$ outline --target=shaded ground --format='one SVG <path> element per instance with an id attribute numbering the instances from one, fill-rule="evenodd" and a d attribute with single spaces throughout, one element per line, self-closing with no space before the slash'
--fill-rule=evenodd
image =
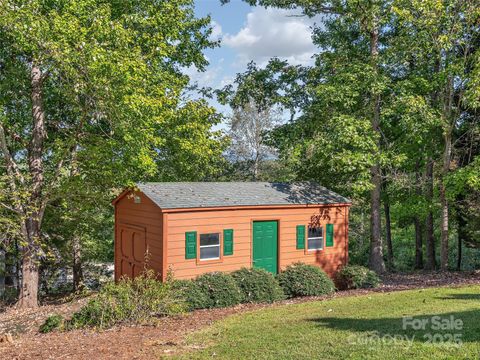
<path id="1" fill-rule="evenodd" d="M 475 284 L 480 282 L 480 271 L 465 272 L 427 272 L 421 271 L 410 273 L 388 274 L 382 277 L 383 285 L 379 290 L 399 290 L 415 288 L 439 286 L 458 286 L 462 285 Z"/>
<path id="2" fill-rule="evenodd" d="M 480 272 L 427 273 L 418 272 L 410 274 L 390 274 L 384 277 L 384 283 L 380 288 L 373 290 L 342 291 L 328 297 L 318 298 L 305 298 L 282 302 L 272 305 L 240 305 L 234 308 L 197 311 L 182 317 L 158 319 L 156 326 L 119 326 L 109 330 L 100 332 L 79 330 L 63 333 L 39 334 L 37 329 L 47 316 L 53 313 L 61 313 L 68 316 L 80 307 L 87 299 L 77 300 L 66 304 L 41 306 L 37 311 L 17 311 L 11 308 L 0 314 L 0 339 L 7 333 L 13 334 L 13 342 L 0 342 L 0 359 L 148 359 L 165 357 L 175 353 L 186 346 L 183 340 L 187 334 L 207 326 L 229 315 L 262 308 L 329 298 L 359 295 L 369 292 L 385 292 L 435 286 L 459 286 L 471 284 L 480 284 Z"/>

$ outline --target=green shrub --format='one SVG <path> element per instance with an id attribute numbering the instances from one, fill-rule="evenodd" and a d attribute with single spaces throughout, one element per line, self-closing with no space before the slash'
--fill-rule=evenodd
<path id="1" fill-rule="evenodd" d="M 242 293 L 232 276 L 228 273 L 216 272 L 202 274 L 195 279 L 188 282 L 181 282 L 180 285 L 184 284 L 182 294 L 186 299 L 191 309 L 219 308 L 232 306 L 238 304 L 242 301 Z"/>
<path id="2" fill-rule="evenodd" d="M 232 275 L 238 286 L 242 292 L 243 300 L 244 302 L 255 303 L 261 303 L 265 302 L 270 303 L 284 299 L 285 295 L 278 282 L 272 274 L 262 269 L 251 269 L 243 268 L 232 273 Z"/>
<path id="3" fill-rule="evenodd" d="M 340 270 L 336 275 L 336 281 L 338 286 L 343 289 L 375 288 L 379 286 L 380 280 L 377 274 L 373 271 L 365 267 L 358 265 L 347 265 Z"/>
<path id="4" fill-rule="evenodd" d="M 113 283 L 109 283 L 102 288 L 96 297 L 90 300 L 86 305 L 73 315 L 71 319 L 66 324 L 66 329 L 89 327 L 107 328 L 122 322 L 144 322 L 149 320 L 154 316 L 164 316 L 176 314 L 184 312 L 186 308 L 186 304 L 181 295 L 172 285 L 172 281 L 168 281 L 164 283 L 158 281 L 154 273 L 149 271 L 144 274 L 133 279 L 122 279 L 117 284 Z"/>
<path id="5" fill-rule="evenodd" d="M 188 310 L 192 310 L 205 308 L 205 304 L 210 302 L 209 294 L 200 287 L 196 281 L 192 280 L 175 280 L 173 286 L 185 300 L 188 308 Z"/>
<path id="6" fill-rule="evenodd" d="M 335 291 L 335 287 L 331 279 L 318 267 L 301 263 L 296 263 L 288 267 L 278 275 L 278 280 L 285 293 L 288 297 L 307 296 L 317 296 L 329 294 Z"/>
<path id="7" fill-rule="evenodd" d="M 64 324 L 64 319 L 61 315 L 55 314 L 54 315 L 50 315 L 40 327 L 39 330 L 40 333 L 48 333 L 55 330 L 60 330 L 63 328 Z"/>

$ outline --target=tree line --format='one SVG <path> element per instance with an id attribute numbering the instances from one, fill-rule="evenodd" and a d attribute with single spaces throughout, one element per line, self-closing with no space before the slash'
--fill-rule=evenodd
<path id="1" fill-rule="evenodd" d="M 369 208 L 369 266 L 380 273 L 395 267 L 392 237 L 392 206 L 394 210 L 396 229 L 414 225 L 415 268 L 448 270 L 453 238 L 457 240 L 457 268 L 461 267 L 462 244 L 478 248 L 480 162 L 479 158 L 480 42 L 480 2 L 475 0 L 358 1 L 248 0 L 248 4 L 297 10 L 299 16 L 320 16 L 323 21 L 312 28 L 312 39 L 318 50 L 312 66 L 295 66 L 274 57 L 264 68 L 251 63 L 245 72 L 237 75 L 235 83 L 217 92 L 219 99 L 235 108 L 241 108 L 254 102 L 260 110 L 278 106 L 291 114 L 288 123 L 266 132 L 265 141 L 277 150 L 279 160 L 296 180 L 315 180 L 354 199 L 357 209 Z"/>

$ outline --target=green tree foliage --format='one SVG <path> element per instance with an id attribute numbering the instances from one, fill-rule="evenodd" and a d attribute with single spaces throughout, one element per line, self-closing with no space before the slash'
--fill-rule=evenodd
<path id="1" fill-rule="evenodd" d="M 95 213 L 95 208 L 107 206 L 106 200 L 115 188 L 159 176 L 165 179 L 211 176 L 217 169 L 224 146 L 221 134 L 210 132 L 210 128 L 219 121 L 219 117 L 204 101 L 185 98 L 183 92 L 189 80 L 180 70 L 193 65 L 202 71 L 207 62 L 201 51 L 216 44 L 209 40 L 210 18 L 195 18 L 192 0 L 156 1 L 106 1 L 90 0 L 74 1 L 5 0 L 0 3 L 0 104 L 1 202 L 16 222 L 21 243 L 23 284 L 20 305 L 35 306 L 37 302 L 38 264 L 50 251 L 48 232 L 57 224 L 68 218 L 64 229 L 54 228 L 62 237 L 72 239 L 76 232 L 92 234 L 108 213 Z M 50 229 L 42 227 L 47 217 Z M 80 222 L 75 229 L 75 219 Z"/>
<path id="2" fill-rule="evenodd" d="M 436 265 L 436 238 L 440 237 L 440 261 L 442 269 L 447 269 L 452 223 L 457 222 L 459 239 L 465 239 L 477 222 L 467 208 L 477 208 L 478 192 L 471 186 L 463 186 L 467 178 L 475 184 L 476 173 L 475 158 L 478 154 L 479 33 L 478 24 L 480 1 L 360 1 L 246 0 L 249 4 L 299 10 L 305 16 L 322 15 L 322 22 L 312 30 L 312 40 L 318 47 L 314 67 L 291 66 L 285 61 L 273 59 L 262 69 L 251 63 L 246 72 L 237 76 L 236 87 L 226 87 L 219 97 L 236 107 L 251 95 L 258 104 L 279 104 L 292 112 L 291 121 L 273 131 L 271 137 L 281 160 L 291 168 L 297 179 L 312 179 L 354 198 L 356 206 L 369 206 L 370 231 L 360 233 L 370 237 L 370 265 L 377 271 L 383 271 L 383 231 L 380 225 L 381 214 L 384 218 L 389 262 L 393 267 L 392 236 L 398 235 L 404 227 L 415 227 L 416 267 L 423 266 L 423 250 L 426 243 L 427 260 L 425 266 L 431 270 Z M 363 252 L 365 241 L 357 239 Z M 367 221 L 368 217 L 362 216 L 360 221 Z"/>
<path id="3" fill-rule="evenodd" d="M 469 128 L 467 120 L 475 106 L 471 99 L 471 94 L 477 93 L 475 87 L 476 82 L 475 73 L 471 71 L 475 66 L 478 55 L 478 45 L 479 33 L 478 29 L 479 5 L 478 1 L 448 1 L 444 2 L 430 1 L 418 1 L 410 2 L 398 1 L 393 3 L 392 10 L 398 31 L 398 40 L 393 48 L 396 55 L 403 60 L 412 59 L 411 64 L 405 69 L 407 76 L 403 77 L 407 84 L 420 84 L 408 90 L 411 96 L 420 95 L 420 100 L 425 102 L 427 112 L 433 116 L 437 131 L 419 141 L 433 142 L 437 147 L 439 153 L 438 160 L 439 197 L 441 210 L 441 266 L 444 270 L 448 268 L 449 236 L 449 218 L 451 214 L 449 190 L 446 186 L 446 179 L 452 170 L 455 159 L 454 148 L 455 140 L 464 135 L 464 131 Z M 400 59 L 396 58 L 397 65 Z M 421 92 L 427 90 L 427 94 Z"/>

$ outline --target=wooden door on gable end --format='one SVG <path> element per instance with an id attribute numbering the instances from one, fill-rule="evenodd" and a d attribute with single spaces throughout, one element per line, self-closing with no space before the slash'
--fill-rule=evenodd
<path id="1" fill-rule="evenodd" d="M 146 256 L 147 252 L 146 235 L 145 228 L 131 225 L 121 225 L 120 230 L 120 260 L 119 258 L 120 272 L 121 276 L 125 276 L 131 278 L 133 278 L 141 274 L 145 269 Z"/>

